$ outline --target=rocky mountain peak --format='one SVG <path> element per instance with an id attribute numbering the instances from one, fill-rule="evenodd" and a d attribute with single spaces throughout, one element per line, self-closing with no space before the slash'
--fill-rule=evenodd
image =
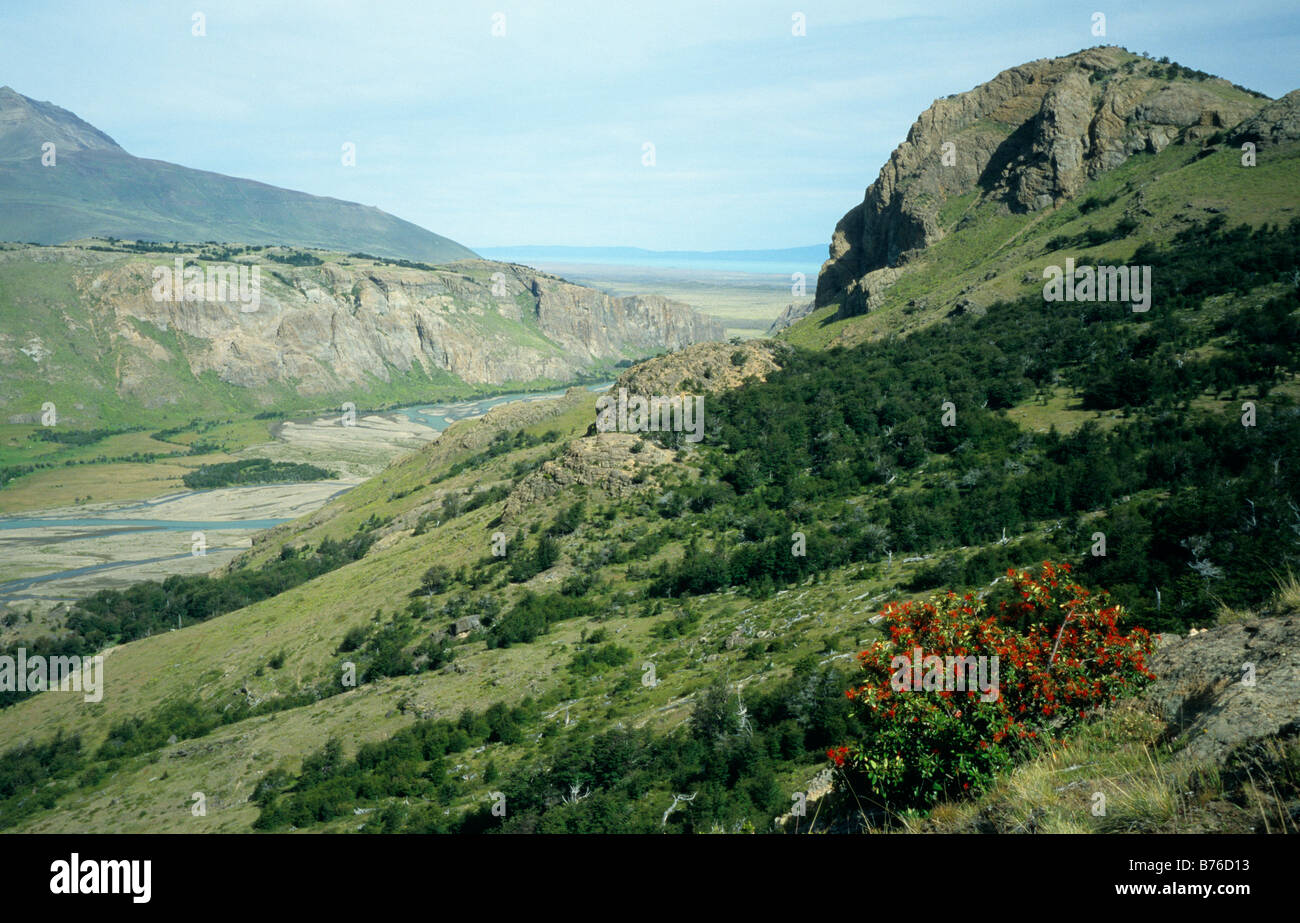
<path id="1" fill-rule="evenodd" d="M 900 265 L 944 234 L 938 218 L 945 201 L 975 191 L 1016 213 L 1049 208 L 1073 197 L 1088 181 L 1140 152 L 1159 152 L 1171 143 L 1200 141 L 1255 114 L 1267 101 L 1220 79 L 1151 60 L 1117 47 L 1101 46 L 1056 59 L 1042 59 L 1009 69 L 974 89 L 935 101 L 918 119 L 867 190 L 863 202 L 847 213 L 837 226 L 818 283 L 816 306 L 840 301 L 849 315 L 863 312 L 869 305 L 872 288 L 893 283 Z"/>

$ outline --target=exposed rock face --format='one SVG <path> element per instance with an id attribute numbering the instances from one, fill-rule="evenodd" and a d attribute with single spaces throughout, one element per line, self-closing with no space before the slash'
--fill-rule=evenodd
<path id="1" fill-rule="evenodd" d="M 1294 90 L 1262 108 L 1257 114 L 1241 123 L 1232 133 L 1231 140 L 1236 145 L 1249 141 L 1261 148 L 1279 145 L 1300 140 L 1300 90 Z"/>
<path id="2" fill-rule="evenodd" d="M 614 498 L 625 497 L 655 485 L 645 473 L 659 465 L 673 462 L 674 453 L 641 439 L 639 434 L 611 432 L 598 434 L 570 441 L 561 458 L 545 462 L 540 469 L 525 477 L 507 498 L 502 517 L 503 522 L 510 521 L 539 501 L 580 485 L 595 487 Z"/>
<path id="3" fill-rule="evenodd" d="M 1300 734 L 1300 615 L 1293 613 L 1222 626 L 1190 637 L 1164 635 L 1150 665 L 1158 678 L 1143 696 L 1162 717 L 1185 737 L 1187 757 L 1219 761 L 1237 746 L 1264 738 Z"/>
<path id="4" fill-rule="evenodd" d="M 612 395 L 625 387 L 630 395 L 656 395 L 669 396 L 684 393 L 717 393 L 737 387 L 752 377 L 761 381 L 780 368 L 779 361 L 783 346 L 775 341 L 755 339 L 736 344 L 712 342 L 694 345 L 668 355 L 649 359 L 630 368 L 620 376 L 611 390 Z"/>
<path id="5" fill-rule="evenodd" d="M 597 432 L 594 422 L 587 436 L 569 442 L 560 458 L 545 462 L 540 469 L 525 477 L 507 498 L 502 520 L 508 522 L 541 500 L 576 486 L 592 486 L 615 498 L 628 496 L 657 485 L 650 471 L 661 465 L 675 463 L 676 453 L 631 432 Z M 623 373 L 608 392 L 613 397 L 623 388 L 631 395 L 643 397 L 706 393 L 713 394 L 739 386 L 750 377 L 762 380 L 780 368 L 776 361 L 783 346 L 769 340 L 751 340 L 742 344 L 702 343 L 640 363 Z"/>
<path id="6" fill-rule="evenodd" d="M 1177 140 L 1200 140 L 1253 114 L 1265 102 L 1233 89 L 1226 81 L 1170 82 L 1147 75 L 1148 62 L 1119 48 L 1098 47 L 1057 59 L 1042 59 L 1005 71 L 973 90 L 938 100 L 919 117 L 863 198 L 837 225 L 819 280 L 815 303 L 819 307 L 840 301 L 847 316 L 870 310 L 878 290 L 896 280 L 888 273 L 944 234 L 938 218 L 946 200 L 977 190 L 1015 212 L 1048 208 L 1075 195 L 1086 182 L 1141 151 L 1157 152 Z M 1216 94 L 1210 86 L 1230 91 Z"/>
<path id="7" fill-rule="evenodd" d="M 791 303 L 772 324 L 767 332 L 768 337 L 774 335 L 781 330 L 790 326 L 798 320 L 806 316 L 814 310 L 815 304 L 813 300 L 799 303 Z"/>
<path id="8" fill-rule="evenodd" d="M 656 295 L 610 296 L 523 267 L 511 266 L 513 271 L 535 299 L 537 321 L 548 337 L 561 344 L 567 352 L 577 351 L 591 361 L 619 354 L 643 356 L 662 348 L 673 350 L 704 341 L 722 340 L 726 334 L 720 322 L 695 312 L 685 304 Z"/>
<path id="9" fill-rule="evenodd" d="M 153 296 L 153 269 L 173 265 L 173 255 L 125 256 L 62 248 L 0 251 L 0 260 L 65 259 L 75 265 L 80 304 L 63 309 L 72 321 L 98 331 L 99 348 L 114 352 L 116 379 L 102 385 L 147 404 L 161 397 L 150 392 L 149 375 L 161 363 L 183 361 L 195 378 L 211 372 L 223 383 L 270 392 L 287 387 L 309 396 L 363 391 L 369 381 L 389 382 L 395 373 L 444 371 L 470 384 L 487 385 L 539 379 L 566 381 L 604 365 L 723 336 L 722 325 L 681 303 L 656 296 L 613 297 L 522 266 L 468 260 L 432 270 L 401 267 L 352 258 L 310 267 L 291 267 L 244 254 L 236 259 L 259 266 L 260 298 L 251 312 L 237 301 L 158 301 Z"/>

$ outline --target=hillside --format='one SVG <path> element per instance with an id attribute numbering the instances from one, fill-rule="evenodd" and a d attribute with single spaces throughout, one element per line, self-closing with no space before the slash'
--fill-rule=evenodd
<path id="1" fill-rule="evenodd" d="M 469 259 L 442 267 L 366 256 L 257 247 L 139 245 L 90 241 L 62 247 L 0 245 L 0 422 L 36 423 L 45 401 L 58 406 L 62 424 L 77 428 L 141 423 L 141 415 L 153 420 L 341 406 L 347 400 L 362 408 L 604 375 L 632 359 L 723 335 L 720 325 L 683 304 L 656 296 L 612 297 L 524 267 Z M 218 301 L 157 298 L 158 271 L 172 272 L 178 259 L 187 272 L 225 267 L 247 275 L 247 292 Z M 252 269 L 257 268 L 258 289 L 252 292 Z"/>
<path id="2" fill-rule="evenodd" d="M 7 87 L 0 87 L 0 240 L 54 244 L 90 237 L 115 237 L 132 240 L 207 241 L 286 245 L 371 253 L 439 264 L 477 256 L 462 245 L 372 207 L 130 155 L 105 134 L 57 105 L 30 99 Z M 42 161 L 45 144 L 53 144 L 54 163 L 47 166 Z"/>
<path id="3" fill-rule="evenodd" d="M 572 388 L 561 401 L 508 406 L 463 423 L 312 514 L 265 532 L 223 571 L 84 598 L 50 638 L 8 625 L 8 650 L 105 654 L 102 701 L 67 693 L 7 694 L 0 721 L 0 827 L 21 831 L 716 832 L 879 829 L 1132 831 L 1294 829 L 1298 818 L 1295 578 L 1300 565 L 1300 130 L 1296 93 L 1275 102 L 1110 48 L 1018 68 L 1037 87 L 985 131 L 1025 141 L 1056 84 L 1140 101 L 1201 90 L 1225 101 L 1217 118 L 1139 119 L 1149 144 L 1094 172 L 1065 173 L 1058 141 L 937 205 L 868 191 L 881 216 L 836 234 L 846 247 L 823 271 L 816 309 L 773 340 L 693 344 L 622 370 L 611 393 L 683 395 L 703 402 L 703 433 L 602 431 L 596 395 Z M 872 655 L 909 642 L 913 629 L 1005 657 L 1001 700 L 959 703 L 925 693 L 887 707 L 860 687 Z M 1082 264 L 1123 261 L 1150 268 L 1150 304 L 1044 300 L 1043 269 L 1072 257 Z M 993 90 L 975 90 L 938 108 L 977 112 Z M 1258 166 L 1242 167 L 1240 143 L 1258 144 Z M 1106 87 L 1130 62 L 1139 84 Z M 1112 798 L 1110 813 L 1091 811 L 1097 787 Z"/>
<path id="4" fill-rule="evenodd" d="M 1201 72 L 1141 57 L 1115 47 L 1102 47 L 1011 68 L 976 89 L 937 101 L 920 116 L 864 197 L 837 225 L 818 282 L 814 313 L 787 336 L 806 345 L 852 344 L 888 331 L 914 329 L 956 310 L 981 309 L 992 302 L 1042 288 L 1043 268 L 1074 256 L 1080 264 L 1125 261 L 1142 243 L 1165 241 L 1198 219 L 1221 214 L 1231 223 L 1286 223 L 1294 214 L 1286 189 L 1294 187 L 1297 165 L 1293 140 L 1295 93 L 1276 103 Z M 1237 127 L 1268 107 L 1267 124 L 1279 128 L 1261 144 L 1256 166 L 1243 167 Z"/>

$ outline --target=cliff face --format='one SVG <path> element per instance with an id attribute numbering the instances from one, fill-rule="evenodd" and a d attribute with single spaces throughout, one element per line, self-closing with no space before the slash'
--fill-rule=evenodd
<path id="1" fill-rule="evenodd" d="M 1216 78 L 1196 82 L 1168 79 L 1157 63 L 1114 47 L 1098 47 L 1061 58 L 1040 60 L 1007 70 L 975 89 L 939 100 L 922 113 L 858 204 L 838 223 L 817 285 L 816 307 L 840 301 L 845 314 L 861 313 L 869 307 L 873 290 L 892 283 L 909 256 L 942 236 L 939 215 L 947 200 L 975 191 L 1001 203 L 1010 212 L 1029 212 L 1049 208 L 1076 195 L 1085 183 L 1141 151 L 1158 152 L 1175 141 L 1197 141 L 1242 122 L 1267 102 Z"/>
<path id="2" fill-rule="evenodd" d="M 0 276 L 37 265 L 71 274 L 76 303 L 61 303 L 62 322 L 37 328 L 18 306 L 0 312 L 0 353 L 13 353 L 17 362 L 0 377 L 32 375 L 49 380 L 91 367 L 111 368 L 111 379 L 96 384 L 149 407 L 175 399 L 157 388 L 159 370 L 182 364 L 194 380 L 209 374 L 226 384 L 270 395 L 289 389 L 301 395 L 363 394 L 368 385 L 406 374 L 485 385 L 546 379 L 562 382 L 662 350 L 723 337 L 722 325 L 683 304 L 655 296 L 613 297 L 525 267 L 481 261 L 466 261 L 432 269 L 404 267 L 353 257 L 330 258 L 321 266 L 293 267 L 267 260 L 264 254 L 243 253 L 224 265 L 249 262 L 259 267 L 260 293 L 254 311 L 236 301 L 173 301 L 154 298 L 154 270 L 173 265 L 174 254 L 125 255 L 101 253 L 82 248 L 23 248 L 0 251 Z M 76 367 L 61 368 L 60 357 L 78 356 Z M 208 266 L 188 254 L 183 266 Z M 23 345 L 25 356 L 5 347 Z"/>
<path id="3" fill-rule="evenodd" d="M 1250 141 L 1262 149 L 1300 140 L 1300 90 L 1294 90 L 1261 108 L 1256 114 L 1236 127 L 1231 136 L 1231 142 L 1235 145 Z"/>
<path id="4" fill-rule="evenodd" d="M 815 303 L 812 299 L 802 302 L 795 302 L 788 305 L 767 330 L 767 335 L 771 336 L 788 327 L 814 311 Z"/>
<path id="5" fill-rule="evenodd" d="M 696 312 L 686 304 L 656 295 L 608 296 L 586 287 L 566 282 L 556 277 L 515 266 L 507 266 L 508 270 L 535 302 L 536 322 L 547 336 L 563 346 L 566 353 L 592 360 L 623 356 L 640 358 L 665 349 L 673 351 L 694 343 L 723 340 L 726 332 L 720 322 Z"/>

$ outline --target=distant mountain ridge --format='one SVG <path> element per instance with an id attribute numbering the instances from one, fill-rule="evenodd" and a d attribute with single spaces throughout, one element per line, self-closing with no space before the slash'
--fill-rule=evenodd
<path id="1" fill-rule="evenodd" d="M 477 254 L 460 244 L 376 208 L 130 155 L 105 133 L 53 103 L 33 100 L 6 86 L 0 88 L 0 240 L 53 244 L 92 237 L 171 241 L 206 241 L 304 246 L 439 263 L 475 258 Z M 52 143 L 53 165 L 42 161 Z"/>

